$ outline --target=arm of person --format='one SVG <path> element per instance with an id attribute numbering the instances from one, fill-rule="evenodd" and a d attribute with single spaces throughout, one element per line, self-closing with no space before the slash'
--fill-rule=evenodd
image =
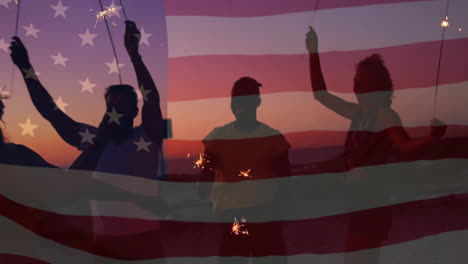
<path id="1" fill-rule="evenodd" d="M 152 141 L 161 141 L 163 136 L 163 120 L 160 105 L 160 97 L 154 81 L 143 61 L 141 56 L 138 50 L 140 38 L 140 33 L 133 21 L 126 21 L 125 45 L 132 62 L 137 78 L 139 88 L 143 96 L 144 102 L 142 112 L 142 126 Z"/>
<path id="2" fill-rule="evenodd" d="M 400 118 L 396 112 L 390 109 L 386 110 L 380 110 L 378 120 L 383 124 L 385 133 L 387 133 L 398 148 L 402 153 L 410 153 L 416 151 L 441 138 L 445 133 L 446 127 L 441 122 L 437 120 L 433 120 L 430 135 L 425 136 L 416 138 L 411 138 L 403 127 L 402 123 Z"/>
<path id="3" fill-rule="evenodd" d="M 340 115 L 346 118 L 351 119 L 359 112 L 359 105 L 355 103 L 349 102 L 338 97 L 328 92 L 326 84 L 323 75 L 321 67 L 319 54 L 318 49 L 318 40 L 316 32 L 309 26 L 309 31 L 306 36 L 306 46 L 309 52 L 309 67 L 310 73 L 311 85 L 315 99 L 319 101 L 321 104 Z"/>
<path id="4" fill-rule="evenodd" d="M 25 146 L 21 145 L 17 145 L 19 150 L 19 154 L 18 152 L 19 158 L 23 164 L 19 164 L 22 165 L 27 166 L 40 167 L 57 168 L 57 167 L 51 164 L 46 161 L 38 154 L 29 148 Z"/>
<path id="5" fill-rule="evenodd" d="M 12 61 L 18 68 L 22 75 L 28 90 L 29 94 L 34 105 L 41 115 L 43 117 L 49 121 L 61 137 L 69 144 L 76 147 L 80 144 L 79 127 L 79 123 L 76 122 L 68 116 L 58 107 L 53 99 L 39 80 L 29 60 L 27 49 L 18 37 L 13 37 L 10 48 Z"/>
<path id="6" fill-rule="evenodd" d="M 91 142 L 85 142 L 89 144 L 83 144 L 80 149 L 82 152 L 70 167 L 70 169 L 81 170 L 94 171 L 97 166 L 101 156 L 107 144 L 111 137 L 112 129 L 108 125 L 109 121 L 109 117 L 106 113 L 103 117 L 99 126 L 97 129 L 91 126 L 83 125 L 88 131 L 90 130 L 95 131 L 96 135 L 92 138 Z"/>

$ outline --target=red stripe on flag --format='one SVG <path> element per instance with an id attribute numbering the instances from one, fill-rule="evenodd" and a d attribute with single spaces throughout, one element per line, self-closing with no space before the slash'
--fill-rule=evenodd
<path id="1" fill-rule="evenodd" d="M 170 88 L 168 101 L 181 101 L 225 97 L 229 97 L 233 83 L 242 76 L 251 76 L 264 85 L 260 93 L 273 93 L 299 91 L 311 91 L 308 54 L 290 55 L 212 55 L 169 58 L 169 75 L 168 80 Z M 374 53 L 382 54 L 393 80 L 395 90 L 435 86 L 438 58 L 437 54 L 440 47 L 440 41 L 420 43 L 368 50 L 329 52 L 321 54 L 321 62 L 326 82 L 330 91 L 352 93 L 355 70 L 355 65 L 364 58 Z M 467 81 L 468 56 L 468 38 L 452 40 L 446 40 L 444 44 L 443 62 L 440 74 L 440 84 L 449 84 Z"/>
<path id="2" fill-rule="evenodd" d="M 289 244 L 284 250 L 280 245 L 268 240 L 257 244 L 259 249 L 253 256 L 339 253 L 397 244 L 446 232 L 468 229 L 468 215 L 465 211 L 468 206 L 468 194 L 461 194 L 411 202 L 354 212 L 311 219 L 260 223 L 247 223 L 247 228 L 272 233 L 278 226 L 278 222 L 284 226 L 284 242 Z M 161 230 L 132 236 L 118 237 L 93 237 L 92 230 L 89 224 L 93 217 L 89 216 L 69 216 L 56 214 L 20 205 L 0 195 L 0 203 L 9 208 L 2 214 L 20 225 L 43 237 L 64 245 L 105 257 L 126 260 L 139 260 L 169 257 L 189 257 L 232 256 L 237 251 L 236 247 L 225 250 L 223 254 L 219 253 L 220 236 L 224 232 L 230 232 L 231 223 L 212 223 L 161 221 Z M 388 239 L 381 241 L 377 239 L 356 240 L 353 244 L 345 246 L 345 241 L 354 241 L 353 236 L 347 237 L 346 227 L 350 217 L 364 226 L 369 226 L 369 231 L 387 233 L 387 228 L 391 227 Z M 118 228 L 125 228 L 137 225 L 150 225 L 155 221 L 110 217 L 100 217 L 101 221 L 107 222 Z M 375 219 L 385 219 L 391 216 L 393 221 L 390 226 L 376 224 Z M 166 252 L 157 251 L 154 246 L 159 240 L 163 241 Z"/>
<path id="3" fill-rule="evenodd" d="M 47 262 L 35 259 L 29 257 L 16 255 L 10 254 L 0 254 L 0 263 L 5 264 L 49 264 L 49 262 Z"/>
<path id="4" fill-rule="evenodd" d="M 201 0 L 197 1 L 183 0 L 171 0 L 165 2 L 166 14 L 170 16 L 207 16 L 230 17 L 249 17 L 275 15 L 296 12 L 312 11 L 317 9 L 316 0 L 292 0 L 288 1 L 278 0 L 258 0 L 254 1 L 244 0 L 233 1 L 229 0 Z M 427 0 L 340 0 L 327 0 L 319 2 L 318 9 L 328 9 L 350 7 L 369 5 L 386 4 L 393 4 L 409 2 L 429 1 Z"/>

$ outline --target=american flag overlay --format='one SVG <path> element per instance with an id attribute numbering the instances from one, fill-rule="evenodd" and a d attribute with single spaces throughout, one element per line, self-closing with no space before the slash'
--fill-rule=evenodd
<path id="1" fill-rule="evenodd" d="M 304 263 L 333 264 L 467 263 L 468 259 L 468 113 L 465 108 L 468 95 L 468 0 L 41 0 L 0 0 L 0 264 L 61 263 L 117 264 Z"/>

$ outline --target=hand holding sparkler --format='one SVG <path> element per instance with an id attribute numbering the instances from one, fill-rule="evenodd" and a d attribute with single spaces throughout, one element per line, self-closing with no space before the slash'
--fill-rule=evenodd
<path id="1" fill-rule="evenodd" d="M 431 122 L 431 132 L 430 134 L 433 139 L 437 140 L 441 138 L 442 138 L 446 131 L 447 127 L 443 122 L 436 118 L 434 118 Z"/>
<path id="2" fill-rule="evenodd" d="M 124 40 L 127 51 L 132 58 L 135 56 L 139 56 L 139 50 L 138 52 L 140 39 L 141 38 L 141 34 L 136 25 L 135 22 L 127 20 L 126 22 L 125 20 L 126 28 Z"/>
<path id="3" fill-rule="evenodd" d="M 317 34 L 313 28 L 309 26 L 309 31 L 306 35 L 306 41 L 305 41 L 307 49 L 308 49 L 309 53 L 317 53 L 318 51 L 318 39 Z"/>
<path id="4" fill-rule="evenodd" d="M 11 51 L 11 52 L 10 56 L 14 64 L 21 70 L 28 68 L 30 68 L 30 63 L 28 53 L 26 48 L 19 37 L 15 36 L 12 39 L 11 46 L 9 47 Z"/>

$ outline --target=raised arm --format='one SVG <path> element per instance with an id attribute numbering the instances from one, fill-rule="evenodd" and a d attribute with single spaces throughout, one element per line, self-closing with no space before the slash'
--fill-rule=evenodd
<path id="1" fill-rule="evenodd" d="M 10 48 L 12 61 L 19 69 L 22 75 L 28 90 L 29 94 L 34 105 L 41 115 L 43 117 L 49 121 L 62 138 L 69 144 L 77 147 L 80 143 L 79 128 L 79 123 L 76 122 L 68 116 L 58 107 L 53 99 L 39 80 L 30 62 L 27 50 L 19 37 L 14 36 L 12 40 Z"/>
<path id="2" fill-rule="evenodd" d="M 379 128 L 384 129 L 383 131 L 389 135 L 394 143 L 398 148 L 400 152 L 405 153 L 409 153 L 420 150 L 422 148 L 442 138 L 446 131 L 446 126 L 440 121 L 436 119 L 432 120 L 431 125 L 431 131 L 429 135 L 416 138 L 411 138 L 403 127 L 402 123 L 400 118 L 396 112 L 390 109 L 383 110 L 383 109 L 379 111 L 378 116 Z"/>
<path id="3" fill-rule="evenodd" d="M 310 74 L 311 84 L 314 97 L 317 100 L 326 107 L 340 115 L 346 118 L 351 119 L 359 112 L 359 105 L 355 103 L 349 102 L 338 97 L 328 92 L 324 79 L 321 67 L 318 49 L 318 40 L 316 32 L 309 26 L 309 31 L 306 36 L 306 46 L 310 54 L 309 58 Z"/>
<path id="4" fill-rule="evenodd" d="M 139 88 L 143 96 L 144 102 L 142 113 L 142 125 L 149 137 L 154 141 L 161 141 L 163 136 L 163 121 L 160 106 L 160 97 L 152 77 L 145 65 L 138 50 L 141 35 L 134 22 L 132 21 L 126 21 L 125 44 L 128 53 L 132 61 L 137 78 Z"/>

